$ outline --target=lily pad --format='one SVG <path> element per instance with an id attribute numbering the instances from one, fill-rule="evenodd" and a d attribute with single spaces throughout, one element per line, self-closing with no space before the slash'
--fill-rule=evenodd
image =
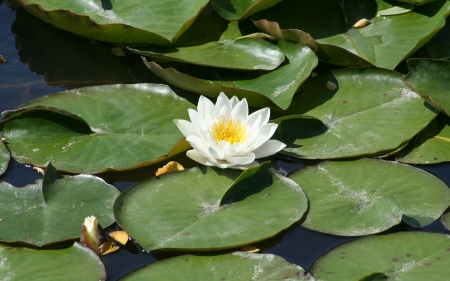
<path id="1" fill-rule="evenodd" d="M 259 29 L 273 36 L 294 37 L 286 34 L 290 33 L 307 32 L 317 41 L 319 49 L 317 53 L 320 60 L 334 64 L 345 66 L 368 66 L 372 65 L 382 68 L 393 69 L 403 60 L 420 48 L 437 32 L 445 25 L 445 19 L 450 12 L 450 1 L 442 0 L 425 5 L 416 7 L 411 12 L 389 16 L 376 16 L 378 12 L 394 7 L 395 6 L 381 0 L 346 0 L 342 6 L 336 0 L 321 0 L 312 5 L 307 1 L 286 0 L 273 7 L 251 16 Z M 353 24 L 364 18 L 368 19 L 371 23 L 361 28 L 353 28 Z"/>
<path id="2" fill-rule="evenodd" d="M 351 157 L 366 155 L 383 155 L 404 145 L 416 134 L 430 123 L 436 115 L 417 94 L 410 90 L 403 82 L 399 73 L 387 70 L 367 68 L 369 69 L 345 69 L 319 75 L 310 79 L 304 84 L 300 93 L 295 96 L 289 109 L 280 113 L 275 113 L 271 118 L 280 118 L 274 121 L 281 122 L 274 137 L 287 145 L 280 153 L 296 157 L 311 159 L 327 159 Z M 337 90 L 327 89 L 327 84 L 336 84 Z M 316 119 L 306 118 L 307 115 Z"/>
<path id="3" fill-rule="evenodd" d="M 67 176 L 61 177 L 53 166 L 49 165 L 46 169 L 43 180 L 39 180 L 34 184 L 28 185 L 22 188 L 16 188 L 5 182 L 0 182 L 0 215 L 2 220 L 0 224 L 0 241 L 7 242 L 20 242 L 40 246 L 62 241 L 77 239 L 81 231 L 81 226 L 85 217 L 92 215 L 96 216 L 100 224 L 107 226 L 114 222 L 112 210 L 114 201 L 120 192 L 113 186 L 108 184 L 98 177 L 89 175 Z"/>
<path id="4" fill-rule="evenodd" d="M 82 36 L 103 41 L 118 43 L 143 43 L 161 45 L 167 45 L 176 41 L 190 26 L 208 2 L 207 0 L 155 1 L 138 0 L 132 3 L 121 1 L 83 1 L 79 0 L 59 2 L 48 0 L 19 0 L 18 2 L 29 12 L 44 21 L 66 31 Z"/>
<path id="5" fill-rule="evenodd" d="M 250 106 L 261 107 L 268 107 L 285 109 L 290 105 L 293 96 L 299 87 L 310 75 L 312 71 L 317 65 L 317 58 L 311 49 L 299 43 L 293 43 L 283 40 L 279 40 L 277 45 L 280 50 L 285 53 L 289 62 L 268 73 L 242 72 L 231 71 L 180 64 L 170 65 L 169 68 L 164 68 L 154 62 L 144 61 L 151 71 L 159 77 L 172 85 L 187 91 L 198 93 L 210 97 L 217 98 L 220 92 L 226 93 L 229 97 L 236 96 L 240 99 L 246 98 Z"/>
<path id="6" fill-rule="evenodd" d="M 191 103 L 179 97 L 166 85 L 152 84 L 135 84 L 131 85 L 111 85 L 90 87 L 70 90 L 42 97 L 25 104 L 14 111 L 3 112 L 4 120 L 0 124 L 3 128 L 3 135 L 6 139 L 14 157 L 22 163 L 31 163 L 38 166 L 44 166 L 51 161 L 58 169 L 75 173 L 85 173 L 90 174 L 110 170 L 125 170 L 153 164 L 190 149 L 188 142 L 182 141 L 183 137 L 174 123 L 172 119 L 188 119 L 188 108 L 194 107 Z"/>
<path id="7" fill-rule="evenodd" d="M 410 59 L 408 61 L 409 73 L 404 82 L 411 87 L 416 92 L 422 96 L 425 100 L 431 104 L 437 109 L 449 116 L 450 116 L 450 61 L 427 59 Z"/>
<path id="8" fill-rule="evenodd" d="M 420 281 L 424 280 L 443 281 L 447 280 L 450 273 L 450 267 L 448 267 L 450 259 L 450 240 L 448 235 L 432 233 L 418 232 L 401 232 L 393 234 L 367 237 L 350 242 L 337 247 L 317 260 L 311 270 L 312 275 L 318 280 L 328 281 L 369 280 L 397 280 Z M 377 279 L 372 277 L 383 277 L 384 274 L 384 278 Z"/>
<path id="9" fill-rule="evenodd" d="M 432 164 L 446 162 L 450 161 L 450 118 L 443 114 L 439 114 L 437 118 L 432 121 L 428 126 L 411 140 L 406 147 L 399 151 L 396 155 L 396 160 L 400 162 L 414 164 Z"/>
<path id="10" fill-rule="evenodd" d="M 299 186 L 290 180 L 274 172 L 270 163 L 266 162 L 260 166 L 248 169 L 240 175 L 240 171 L 207 167 L 202 167 L 165 175 L 160 179 L 152 179 L 138 184 L 128 189 L 118 197 L 114 206 L 115 217 L 120 226 L 146 250 L 196 250 L 201 251 L 216 250 L 235 247 L 259 241 L 273 236 L 301 219 L 307 207 L 307 198 Z"/>
<path id="11" fill-rule="evenodd" d="M 421 5 L 433 2 L 440 1 L 438 0 L 395 0 L 398 1 L 408 3 L 409 3 L 420 6 Z"/>
<path id="12" fill-rule="evenodd" d="M 9 153 L 2 141 L 0 139 L 0 175 L 1 175 L 6 171 L 10 157 Z M 1 139 L 1 134 L 0 137 Z"/>
<path id="13" fill-rule="evenodd" d="M 137 270 L 120 280 L 127 281 L 150 280 L 183 280 L 187 281 L 210 280 L 269 280 L 274 281 L 313 280 L 309 274 L 301 267 L 290 263 L 280 257 L 270 254 L 257 254 L 242 252 L 237 252 L 229 254 L 224 254 L 208 256 L 196 255 L 185 255 L 157 262 Z"/>
<path id="14" fill-rule="evenodd" d="M 253 14 L 266 9 L 273 6 L 282 1 L 283 0 L 211 0 L 211 3 L 214 8 L 221 16 L 227 20 L 231 21 L 235 21 L 243 19 Z"/>
<path id="15" fill-rule="evenodd" d="M 414 227 L 421 227 L 427 225 L 440 217 L 450 204 L 450 191 L 446 184 L 433 175 L 419 169 L 399 163 L 372 159 L 362 159 L 352 161 L 324 162 L 311 166 L 307 166 L 288 176 L 303 188 L 309 199 L 309 211 L 303 226 L 317 231 L 344 236 L 354 236 L 371 234 L 383 231 L 403 221 Z"/>
<path id="16" fill-rule="evenodd" d="M 106 275 L 105 268 L 99 257 L 93 251 L 76 242 L 72 247 L 64 249 L 54 250 L 40 250 L 9 246 L 0 244 L 0 259 L 3 263 L 0 267 L 0 275 L 3 280 L 13 281 L 30 280 L 55 280 L 59 278 L 69 281 L 88 280 L 106 280 Z"/>

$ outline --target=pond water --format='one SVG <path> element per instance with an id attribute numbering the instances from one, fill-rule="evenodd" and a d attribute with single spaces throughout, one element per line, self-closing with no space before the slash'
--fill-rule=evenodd
<path id="1" fill-rule="evenodd" d="M 20 8 L 14 6 L 13 2 L 4 3 L 0 0 L 0 54 L 8 61 L 0 65 L 0 111 L 13 109 L 20 105 L 37 97 L 62 90 L 84 86 L 117 83 L 164 83 L 148 71 L 138 56 L 127 54 L 124 58 L 111 54 L 111 46 L 105 43 L 94 42 L 56 29 L 36 19 Z M 308 270 L 317 258 L 338 245 L 358 237 L 341 237 L 308 230 L 298 225 L 294 226 L 270 239 L 254 245 L 266 253 L 276 254 Z M 102 258 L 107 270 L 108 281 L 117 280 L 129 272 L 142 266 L 170 256 L 170 254 L 150 254 L 132 246 L 130 250 L 123 249 Z M 41 177 L 32 167 L 21 164 L 12 159 L 6 172 L 0 179 L 19 187 L 26 185 Z M 435 174 L 448 184 L 450 183 L 450 164 L 422 166 L 420 167 Z M 450 234 L 438 220 L 420 231 L 445 233 Z M 281 160 L 277 162 L 287 173 L 303 165 L 303 162 L 289 163 Z M 129 181 L 113 182 L 118 189 L 124 190 L 135 182 Z M 394 232 L 413 230 L 405 225 L 399 225 L 387 231 Z M 116 225 L 107 229 L 117 229 Z"/>

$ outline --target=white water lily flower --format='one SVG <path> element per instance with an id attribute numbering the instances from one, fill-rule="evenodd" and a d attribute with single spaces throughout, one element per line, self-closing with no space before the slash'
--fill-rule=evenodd
<path id="1" fill-rule="evenodd" d="M 187 151 L 187 156 L 196 161 L 204 165 L 222 168 L 233 168 L 242 169 L 252 167 L 258 165 L 255 159 L 266 157 L 274 154 L 284 148 L 285 144 L 277 140 L 269 140 L 272 136 L 277 128 L 277 124 L 269 123 L 270 112 L 270 108 L 263 108 L 248 116 L 248 105 L 245 98 L 240 101 L 234 96 L 231 100 L 223 93 L 220 94 L 215 105 L 208 99 L 201 95 L 198 103 L 197 110 L 189 109 L 189 114 L 191 122 L 184 120 L 173 120 L 179 129 L 193 148 L 192 150 Z"/>

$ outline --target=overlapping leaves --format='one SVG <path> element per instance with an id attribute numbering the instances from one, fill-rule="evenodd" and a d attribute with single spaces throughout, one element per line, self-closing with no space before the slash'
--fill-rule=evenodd
<path id="1" fill-rule="evenodd" d="M 9 153 L 6 148 L 4 144 L 0 140 L 0 175 L 4 173 L 6 171 L 8 163 L 10 159 L 10 157 Z"/>
<path id="2" fill-rule="evenodd" d="M 321 0 L 312 5 L 307 1 L 287 0 L 252 17 L 260 29 L 270 34 L 292 39 L 296 37 L 302 42 L 312 41 L 305 32 L 309 34 L 316 40 L 319 49 L 318 55 L 321 60 L 331 63 L 344 66 L 367 66 L 372 65 L 383 68 L 393 69 L 403 60 L 421 47 L 441 28 L 445 25 L 445 19 L 450 12 L 450 1 L 443 0 L 416 7 L 410 12 L 400 14 L 377 16 L 378 12 L 394 7 L 393 3 L 380 0 L 344 0 L 342 6 L 338 0 Z M 369 19 L 371 23 L 361 28 L 352 28 L 354 24 L 364 18 Z"/>
<path id="3" fill-rule="evenodd" d="M 110 85 L 76 89 L 49 95 L 26 104 L 14 111 L 8 111 L 3 114 L 5 119 L 1 124 L 3 128 L 3 135 L 6 139 L 14 157 L 22 162 L 43 166 L 50 162 L 61 170 L 77 173 L 96 173 L 107 170 L 123 170 L 156 163 L 187 150 L 190 146 L 185 141 L 181 141 L 183 137 L 173 122 L 173 119 L 188 119 L 187 109 L 193 107 L 188 101 L 177 96 L 168 86 L 155 84 L 135 84 L 133 85 Z"/>

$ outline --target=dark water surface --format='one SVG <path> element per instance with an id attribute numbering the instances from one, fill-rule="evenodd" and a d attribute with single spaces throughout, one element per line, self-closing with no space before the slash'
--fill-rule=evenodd
<path id="1" fill-rule="evenodd" d="M 0 54 L 8 61 L 0 65 L 0 112 L 13 109 L 26 102 L 40 96 L 66 89 L 84 86 L 118 83 L 134 83 L 143 82 L 164 83 L 149 72 L 138 57 L 128 54 L 124 57 L 118 57 L 110 53 L 111 48 L 109 44 L 90 41 L 54 28 L 38 20 L 20 8 L 9 7 L 0 1 Z M 340 244 L 358 237 L 340 237 L 317 232 L 295 225 L 275 237 L 254 245 L 264 250 L 261 252 L 275 254 L 308 269 L 318 257 Z M 169 254 L 152 254 L 144 252 L 136 247 L 131 246 L 128 250 L 123 249 L 102 258 L 107 270 L 108 280 L 117 280 L 129 272 L 142 266 L 170 256 Z M 19 163 L 12 159 L 6 172 L 0 179 L 20 188 L 42 177 L 30 167 Z M 450 183 L 450 164 L 422 166 L 420 167 L 438 176 L 448 184 Z M 439 220 L 421 230 L 450 234 L 442 225 Z M 285 171 L 289 172 L 301 166 L 301 163 L 291 164 L 280 161 L 278 163 Z M 134 182 L 116 182 L 115 185 L 121 190 L 128 188 Z M 408 227 L 399 224 L 388 232 L 409 231 Z M 113 226 L 108 229 L 114 229 L 118 226 Z"/>

